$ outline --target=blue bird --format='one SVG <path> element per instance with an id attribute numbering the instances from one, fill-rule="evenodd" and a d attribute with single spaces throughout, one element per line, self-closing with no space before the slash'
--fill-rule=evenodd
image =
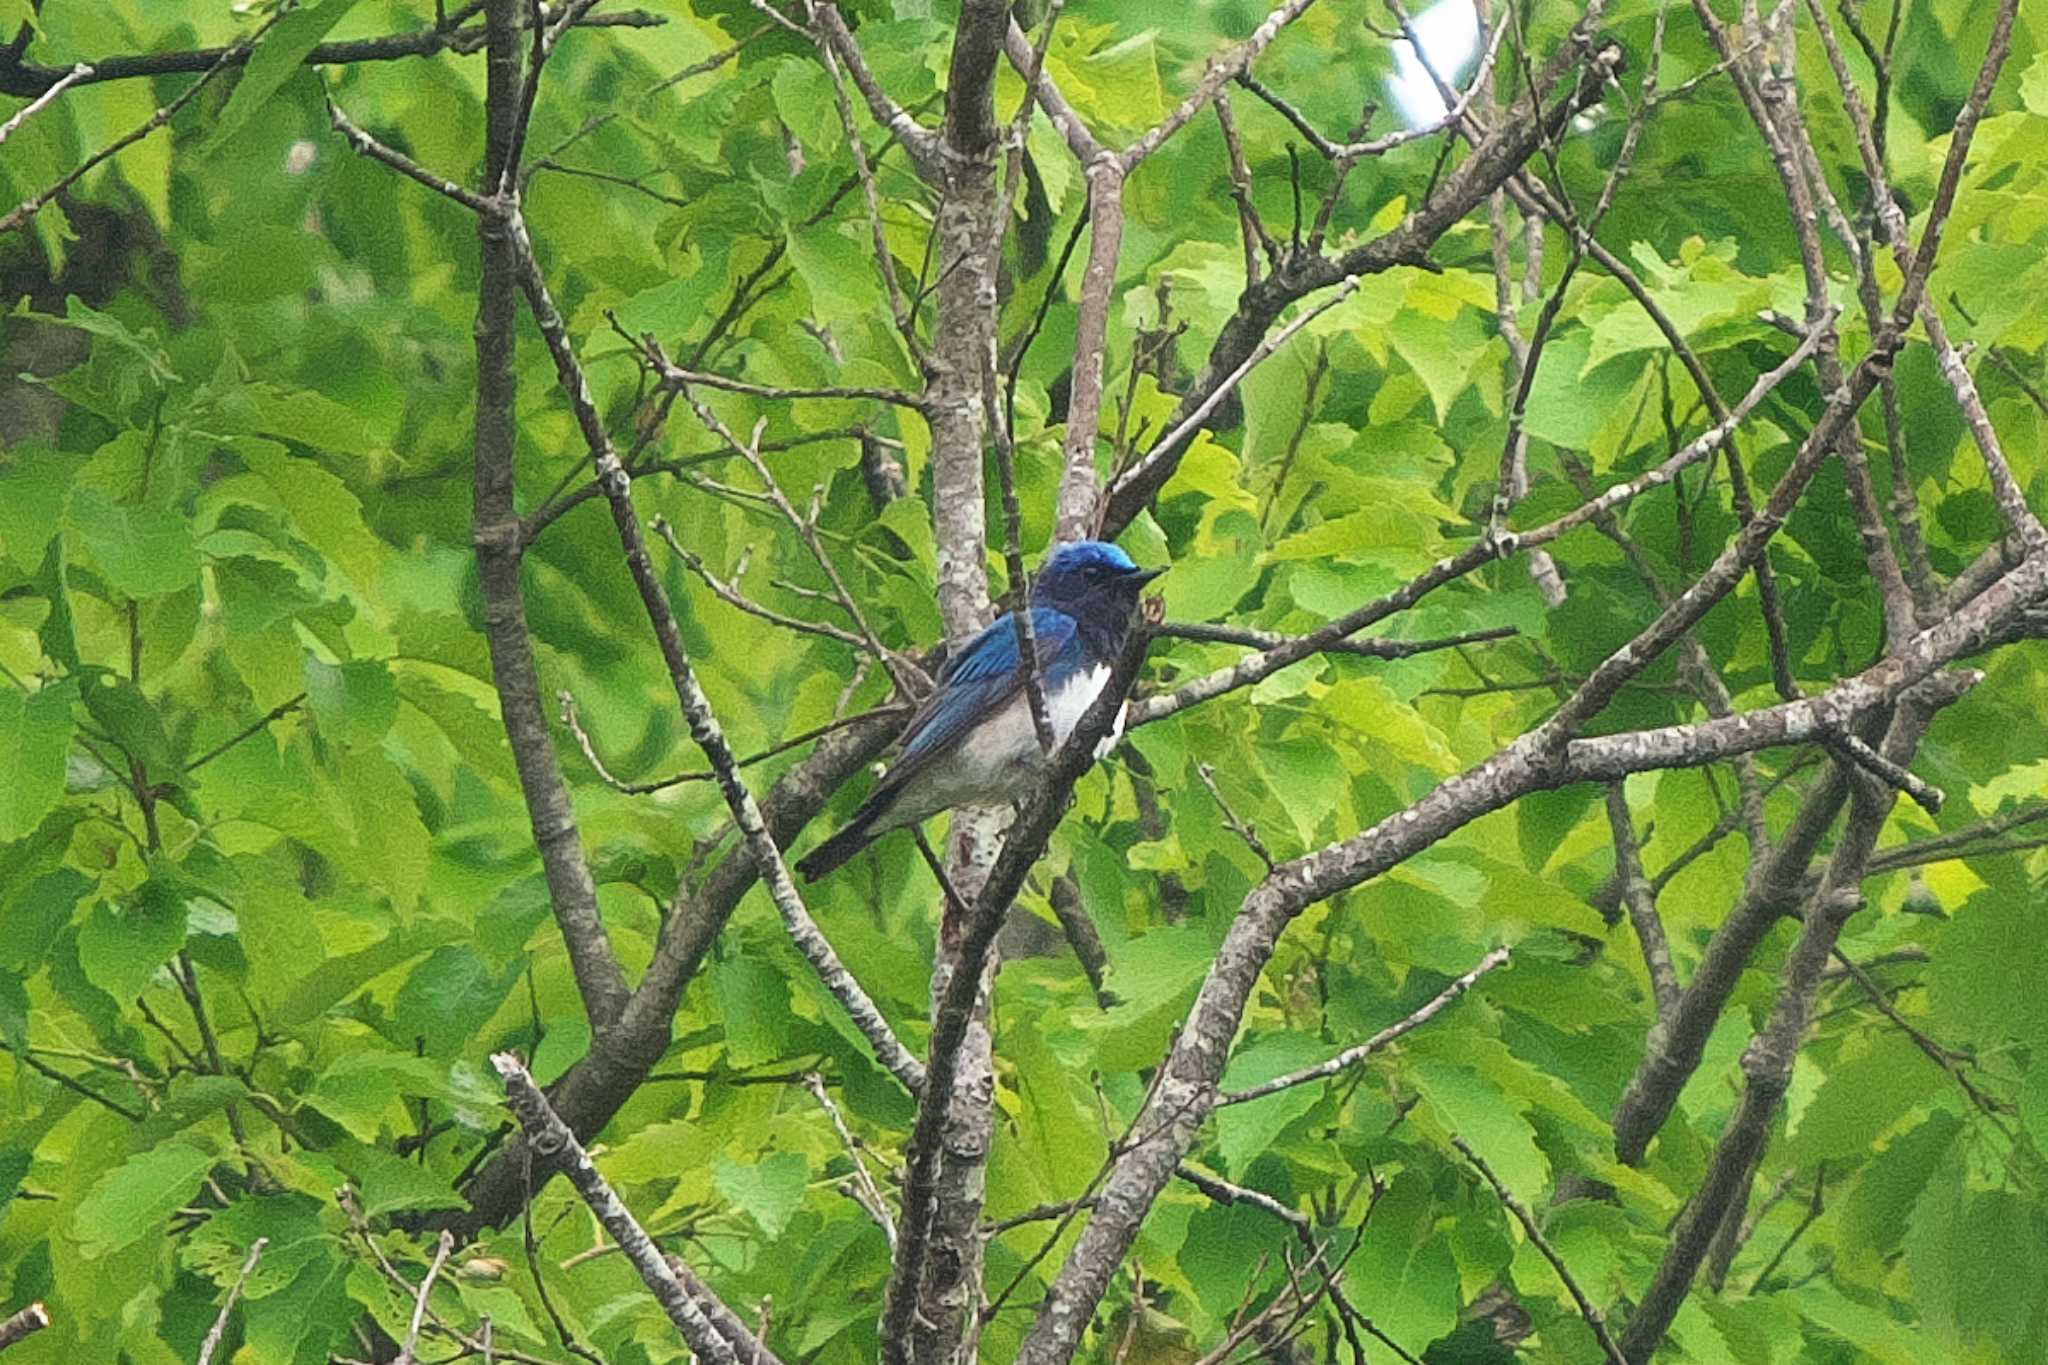
<path id="1" fill-rule="evenodd" d="M 843 864 L 880 835 L 953 807 L 999 805 L 1026 795 L 1045 765 L 1025 694 L 1015 624 L 1007 613 L 959 648 L 942 667 L 934 690 L 905 727 L 900 756 L 849 823 L 796 864 L 806 880 L 815 880 Z M 1029 606 L 1048 718 L 1056 740 L 1063 743 L 1107 681 L 1128 634 L 1142 587 L 1165 570 L 1140 570 L 1122 549 L 1104 542 L 1085 540 L 1061 545 L 1048 558 L 1033 584 Z"/>

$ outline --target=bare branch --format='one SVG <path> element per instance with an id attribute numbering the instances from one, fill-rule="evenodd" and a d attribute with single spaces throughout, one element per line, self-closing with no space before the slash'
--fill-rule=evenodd
<path id="1" fill-rule="evenodd" d="M 1391 231 L 1334 257 L 1303 252 L 1291 254 L 1283 267 L 1243 292 L 1237 312 L 1221 327 L 1202 372 L 1181 401 L 1177 421 L 1204 404 L 1212 388 L 1237 369 L 1289 305 L 1312 291 L 1342 282 L 1347 276 L 1377 274 L 1399 265 L 1422 265 L 1435 242 L 1516 171 L 1536 149 L 1581 110 L 1599 98 L 1622 61 L 1621 48 L 1610 43 L 1595 49 L 1592 30 L 1581 20 L 1553 59 L 1551 80 L 1589 54 L 1591 59 L 1567 96 L 1546 107 L 1541 103 L 1552 93 L 1548 81 L 1512 110 L 1419 208 Z M 1164 459 L 1149 466 L 1146 478 L 1120 477 L 1108 492 L 1101 527 L 1112 536 L 1133 520 L 1170 477 L 1176 462 Z"/>
<path id="2" fill-rule="evenodd" d="M 817 6 L 816 15 L 817 23 L 863 97 L 876 121 L 891 132 L 906 149 L 920 173 L 930 179 L 940 174 L 937 135 L 922 125 L 907 111 L 893 101 L 875 78 L 836 4 L 828 1 Z"/>
<path id="3" fill-rule="evenodd" d="M 882 1230 L 893 1254 L 897 1246 L 898 1234 L 886 1202 L 862 1158 L 862 1144 L 850 1131 L 841 1112 L 827 1090 L 822 1076 L 814 1071 L 803 1076 L 804 1083 L 827 1113 L 847 1152 L 854 1168 L 856 1200 Z"/>
<path id="4" fill-rule="evenodd" d="M 230 1315 L 269 1243 L 268 1237 L 258 1237 L 251 1244 L 243 1264 L 218 1314 L 203 1340 L 196 1360 L 198 1365 L 209 1365 L 222 1340 Z M 5 1326 L 0 1324 L 0 1338 L 4 1338 Z M 417 1337 L 417 1320 L 412 1334 Z M 0 1349 L 4 1349 L 5 1341 L 0 1339 Z"/>
<path id="5" fill-rule="evenodd" d="M 1244 41 L 1221 55 L 1210 58 L 1197 85 L 1169 115 L 1117 155 L 1123 171 L 1127 173 L 1187 124 L 1236 77 L 1249 69 L 1258 56 L 1278 37 L 1281 31 L 1307 10 L 1315 0 L 1282 0 Z"/>
<path id="6" fill-rule="evenodd" d="M 1213 765 L 1199 761 L 1196 765 L 1197 775 L 1216 803 L 1227 825 L 1259 859 L 1270 873 L 1276 866 L 1275 859 L 1255 830 L 1241 819 L 1225 799 L 1216 783 Z"/>
<path id="7" fill-rule="evenodd" d="M 1109 734 L 1150 641 L 1149 632 L 1142 623 L 1133 628 L 1110 677 L 1050 762 L 1037 791 L 1024 803 L 985 882 L 963 932 L 955 968 L 935 1009 L 926 1096 L 949 1095 L 961 1060 L 961 1045 L 981 994 L 981 966 L 1010 907 L 1032 865 L 1037 861 L 1066 807 L 1077 779 L 1093 762 L 1096 746 Z M 930 1217 L 946 1121 L 945 1106 L 929 1100 L 921 1104 L 906 1155 L 902 1235 L 891 1286 L 918 1284 L 929 1247 L 923 1220 Z M 907 1331 L 915 1296 L 898 1291 L 889 1298 L 882 1333 L 884 1345 Z"/>
<path id="8" fill-rule="evenodd" d="M 478 215 L 481 266 L 476 342 L 478 374 L 473 446 L 473 544 L 494 686 L 556 918 L 593 1032 L 618 1020 L 630 992 L 599 912 L 595 884 L 581 842 L 576 816 L 549 730 L 527 618 L 521 571 L 523 542 L 516 491 L 518 259 L 511 233 L 500 213 Z M 514 4 L 498 0 L 489 9 L 491 44 L 487 60 L 487 143 L 484 184 L 497 184 L 504 178 L 523 81 Z"/>
<path id="9" fill-rule="evenodd" d="M 0 1322 L 0 1350 L 4 1350 L 39 1331 L 46 1329 L 52 1322 L 44 1303 L 34 1302 Z"/>
<path id="10" fill-rule="evenodd" d="M 1512 949 L 1502 946 L 1491 951 L 1465 973 L 1448 984 L 1437 996 L 1394 1024 L 1322 1063 L 1277 1077 L 1242 1091 L 1221 1093 L 1214 1102 L 1217 1107 L 1247 1102 L 1286 1089 L 1339 1075 L 1429 1020 L 1453 1003 L 1483 977 L 1509 961 Z"/>
<path id="11" fill-rule="evenodd" d="M 1676 1008 L 1681 991 L 1664 927 L 1655 902 L 1655 894 L 1643 870 L 1639 847 L 1622 782 L 1608 784 L 1606 791 L 1606 807 L 1614 837 L 1617 869 L 1622 895 L 1646 963 L 1658 1016 L 1663 1017 Z"/>
<path id="12" fill-rule="evenodd" d="M 838 399 L 879 401 L 917 411 L 924 411 L 927 401 L 899 390 L 857 386 L 784 387 L 756 384 L 716 374 L 681 367 L 670 362 L 653 337 L 643 337 L 636 342 L 644 361 L 666 386 L 679 389 L 696 386 L 721 390 L 774 401 L 805 399 Z M 612 318 L 614 329 L 620 328 L 616 318 Z"/>
<path id="13" fill-rule="evenodd" d="M 436 1250 L 429 1267 L 419 1285 L 405 1341 L 397 1358 L 397 1365 L 416 1365 L 418 1343 L 434 1284 L 453 1248 L 454 1240 L 450 1232 L 444 1229 L 438 1238 Z"/>
<path id="14" fill-rule="evenodd" d="M 1794 1062 L 1804 1040 L 1821 975 L 1847 919 L 1861 904 L 1858 887 L 1879 833 L 1896 797 L 1893 789 L 1865 779 L 1854 784 L 1852 811 L 1818 888 L 1805 908 L 1801 932 L 1786 960 L 1770 1018 L 1744 1051 L 1741 1066 L 1745 1082 L 1738 1107 L 1717 1141 L 1704 1178 L 1675 1225 L 1666 1255 L 1628 1322 L 1621 1344 L 1629 1362 L 1647 1362 L 1663 1339 L 1730 1208 L 1746 1193 L 1778 1105 L 1789 1085 Z M 1934 678 L 1901 700 L 1887 728 L 1882 751 L 1892 763 L 1904 763 L 1915 751 L 1935 709 L 1957 700 L 1971 683 L 1963 674 L 1951 673 Z"/>
<path id="15" fill-rule="evenodd" d="M 1346 276 L 1335 293 L 1300 314 L 1276 332 L 1261 339 L 1236 367 L 1209 389 L 1202 399 L 1149 449 L 1143 458 L 1124 472 L 1117 480 L 1117 488 L 1140 486 L 1157 482 L 1156 472 L 1169 461 L 1178 459 L 1183 443 L 1206 424 L 1209 417 L 1256 366 L 1283 346 L 1291 337 L 1326 312 L 1344 301 L 1359 288 L 1360 276 Z"/>
<path id="16" fill-rule="evenodd" d="M 1889 761 L 1851 731 L 1827 737 L 1822 741 L 1838 756 L 1846 759 L 1907 794 L 1919 805 L 1931 814 L 1938 814 L 1944 802 L 1944 794 L 1900 765 Z"/>
<path id="17" fill-rule="evenodd" d="M 1971 1080 L 1963 1064 L 1969 1057 L 1942 1046 L 1905 1018 L 1887 997 L 1885 992 L 1864 968 L 1851 959 L 1837 945 L 1831 953 L 1846 974 L 1856 982 L 1872 1005 L 1911 1040 L 1930 1060 L 1950 1074 L 1973 1104 L 2008 1138 L 2013 1136 L 2002 1116 L 2008 1108 L 1983 1093 Z"/>
<path id="18" fill-rule="evenodd" d="M 66 89 L 92 75 L 94 68 L 83 62 L 76 64 L 39 96 L 0 125 L 0 145 L 4 145 L 8 138 L 26 122 L 58 99 Z"/>
<path id="19" fill-rule="evenodd" d="M 430 27 L 407 33 L 317 44 L 304 59 L 306 65 L 339 65 L 429 56 L 444 52 L 460 55 L 472 54 L 486 47 L 486 26 L 473 25 L 466 27 Z M 205 73 L 218 66 L 238 66 L 247 62 L 257 34 L 229 47 L 172 52 L 112 56 L 95 61 L 90 75 L 79 79 L 79 85 L 171 75 Z M 39 96 L 70 74 L 72 69 L 34 65 L 9 58 L 7 47 L 0 47 L 0 94 L 23 97 Z M 648 28 L 668 22 L 661 16 L 637 10 L 580 18 L 580 28 Z M 474 3 L 465 8 L 472 15 L 483 6 Z"/>
<path id="20" fill-rule="evenodd" d="M 476 213 L 485 214 L 493 212 L 493 206 L 486 198 L 428 170 L 403 154 L 377 140 L 349 119 L 337 103 L 330 97 L 326 102 L 330 123 L 358 153 L 380 162 L 433 191 Z"/>
<path id="21" fill-rule="evenodd" d="M 1811 336 L 1782 363 L 1759 379 L 1727 418 L 1635 480 L 1615 485 L 1579 508 L 1541 527 L 1495 539 L 1483 539 L 1459 554 L 1440 561 L 1403 587 L 1324 626 L 1158 696 L 1149 697 L 1134 707 L 1133 724 L 1143 724 L 1256 682 L 1415 603 L 1430 592 L 1506 554 L 1547 544 L 1648 490 L 1670 483 L 1682 470 L 1710 453 L 1771 391 L 1804 364 L 1817 340 Z M 1811 474 L 1810 468 L 1801 475 L 1800 488 Z"/>
<path id="22" fill-rule="evenodd" d="M 593 741 L 582 725 L 572 694 L 564 691 L 558 694 L 563 723 L 571 732 L 585 758 L 608 787 L 627 795 L 644 795 L 692 782 L 717 780 L 718 774 L 710 769 L 690 771 L 646 782 L 627 782 L 614 775 L 597 752 Z M 822 738 L 850 728 L 871 725 L 879 718 L 908 716 L 909 706 L 887 705 L 817 726 L 734 761 L 737 768 L 750 767 Z"/>
<path id="23" fill-rule="evenodd" d="M 707 1361 L 730 1365 L 776 1362 L 776 1357 L 757 1339 L 738 1341 L 727 1335 L 739 1321 L 700 1281 L 687 1286 L 593 1163 L 586 1151 L 552 1108 L 519 1058 L 510 1052 L 493 1054 L 491 1063 L 506 1085 L 507 1101 L 536 1153 L 552 1158 L 627 1257 L 691 1349 Z M 723 1333 L 714 1325 L 706 1310 L 714 1305 L 730 1318 Z"/>
<path id="24" fill-rule="evenodd" d="M 1543 1234 L 1528 1206 L 1510 1191 L 1486 1162 L 1461 1135 L 1453 1133 L 1450 1140 L 1494 1190 L 1501 1203 L 1513 1214 L 1532 1243 L 1550 1264 L 1578 1306 L 1580 1315 L 1591 1329 L 1608 1360 L 1615 1365 L 1629 1365 L 1608 1329 L 1604 1314 L 1587 1296 L 1560 1255 Z"/>
<path id="25" fill-rule="evenodd" d="M 552 300 L 521 216 L 515 208 L 504 211 L 504 227 L 511 242 L 518 282 L 556 366 L 558 379 L 585 438 L 632 576 L 656 638 L 691 735 L 712 766 L 729 809 L 791 935 L 824 984 L 875 1049 L 878 1060 L 914 1094 L 923 1086 L 924 1068 L 895 1037 L 884 1016 L 845 967 L 808 912 L 754 797 L 739 777 L 737 761 L 691 664 L 666 590 L 654 570 L 631 494 L 631 477 L 620 462 L 592 398 L 565 323 Z"/>
<path id="26" fill-rule="evenodd" d="M 834 42 L 822 33 L 823 11 L 828 10 L 838 19 L 836 5 L 820 6 L 807 0 L 812 26 L 811 36 L 832 84 L 835 103 L 865 203 L 876 259 L 897 328 L 914 356 L 920 351 L 912 313 L 898 278 L 894 258 L 883 221 L 879 191 L 854 114 Z"/>
<path id="27" fill-rule="evenodd" d="M 746 597 L 733 582 L 720 579 L 698 555 L 680 544 L 672 524 L 662 517 L 656 517 L 650 524 L 656 535 L 666 543 L 679 560 L 709 588 L 716 597 L 738 610 L 787 630 L 820 636 L 865 652 L 869 650 L 869 643 L 860 635 L 831 624 L 787 616 Z M 882 652 L 872 656 L 886 660 L 889 654 Z M 742 570 L 736 567 L 735 580 Z"/>

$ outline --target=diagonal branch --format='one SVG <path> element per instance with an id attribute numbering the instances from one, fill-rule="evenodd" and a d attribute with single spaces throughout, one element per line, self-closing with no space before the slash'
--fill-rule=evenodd
<path id="1" fill-rule="evenodd" d="M 878 1060 L 914 1094 L 922 1088 L 924 1069 L 895 1036 L 883 1015 L 838 957 L 809 914 L 754 798 L 738 774 L 738 764 L 691 664 L 674 611 L 649 555 L 646 539 L 631 498 L 631 477 L 620 462 L 592 397 L 563 320 L 548 291 L 522 217 L 512 208 L 504 211 L 504 226 L 512 241 L 519 284 L 556 365 L 557 374 L 591 454 L 597 480 L 610 507 L 631 574 L 652 627 L 692 738 L 707 757 L 728 807 L 792 937 L 825 986 L 875 1049 Z M 685 391 L 686 400 L 697 406 L 697 400 Z"/>
<path id="2" fill-rule="evenodd" d="M 1511 1192 L 1486 1162 L 1461 1135 L 1452 1134 L 1450 1140 L 1494 1190 L 1501 1203 L 1511 1212 L 1532 1243 L 1550 1264 L 1566 1287 L 1609 1361 L 1617 1365 L 1628 1365 L 1605 1323 L 1605 1315 L 1587 1296 L 1560 1255 L 1544 1235 L 1528 1205 Z"/>
<path id="3" fill-rule="evenodd" d="M 1151 639 L 1149 629 L 1142 622 L 1133 629 L 1108 681 L 1047 765 L 1047 772 L 1012 824 L 964 928 L 955 967 L 935 1008 L 926 1095 L 943 1096 L 952 1091 L 962 1058 L 962 1045 L 976 1012 L 985 962 L 1011 905 L 1069 803 L 1075 783 L 1093 762 L 1097 745 L 1110 734 Z M 907 1150 L 900 1243 L 881 1330 L 885 1348 L 908 1332 L 915 1299 L 901 1287 L 917 1283 L 931 1249 L 927 1231 L 944 1150 L 946 1108 L 929 1100 L 921 1105 Z"/>
<path id="4" fill-rule="evenodd" d="M 692 1350 L 702 1359 L 727 1365 L 780 1365 L 762 1341 L 745 1333 L 737 1317 L 693 1274 L 688 1284 L 676 1273 L 680 1263 L 664 1255 L 597 1169 L 585 1149 L 559 1117 L 516 1054 L 494 1053 L 491 1063 L 506 1085 L 507 1101 L 534 1150 L 555 1160 L 625 1255 Z"/>
<path id="5" fill-rule="evenodd" d="M 1132 725 L 1144 724 L 1256 682 L 1413 605 L 1431 591 L 1509 553 L 1544 546 L 1579 527 L 1595 521 L 1636 496 L 1667 483 L 1720 445 L 1778 385 L 1804 364 L 1819 340 L 1811 333 L 1783 362 L 1756 380 L 1748 394 L 1729 412 L 1728 417 L 1636 479 L 1613 486 L 1581 506 L 1543 526 L 1497 538 L 1482 538 L 1457 555 L 1442 559 L 1404 586 L 1315 630 L 1292 638 L 1164 694 L 1149 697 L 1133 706 Z"/>
<path id="6" fill-rule="evenodd" d="M 1509 961 L 1512 951 L 1504 945 L 1491 951 L 1468 971 L 1448 984 L 1438 995 L 1402 1019 L 1322 1063 L 1279 1076 L 1244 1090 L 1217 1095 L 1216 1108 L 1247 1102 L 1296 1086 L 1336 1076 L 1383 1049 L 1450 1006 L 1481 978 Z"/>

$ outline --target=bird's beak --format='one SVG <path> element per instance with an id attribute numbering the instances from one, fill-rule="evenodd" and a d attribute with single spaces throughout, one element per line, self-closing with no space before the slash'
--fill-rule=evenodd
<path id="1" fill-rule="evenodd" d="M 1145 569 L 1140 569 L 1128 575 L 1127 580 L 1139 586 L 1146 584 L 1164 574 L 1170 566 L 1162 566 L 1157 568 Z"/>

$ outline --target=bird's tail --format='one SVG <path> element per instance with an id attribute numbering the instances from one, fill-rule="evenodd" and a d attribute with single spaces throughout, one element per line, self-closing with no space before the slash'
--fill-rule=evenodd
<path id="1" fill-rule="evenodd" d="M 808 881 L 816 881 L 847 862 L 885 831 L 874 827 L 889 802 L 870 799 L 845 826 L 796 863 L 796 870 Z"/>

